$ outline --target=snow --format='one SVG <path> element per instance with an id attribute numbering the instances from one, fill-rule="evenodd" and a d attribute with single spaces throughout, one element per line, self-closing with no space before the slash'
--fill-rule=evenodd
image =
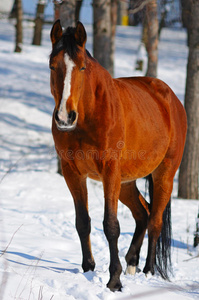
<path id="1" fill-rule="evenodd" d="M 19 54 L 14 53 L 14 27 L 5 20 L 0 20 L 0 141 L 0 183 L 0 250 L 0 294 L 2 300 L 19 299 L 29 300 L 38 299 L 52 300 L 79 299 L 93 300 L 102 299 L 151 299 L 199 299 L 199 264 L 198 249 L 192 248 L 199 201 L 177 199 L 177 176 L 174 182 L 174 187 L 172 203 L 172 220 L 173 228 L 172 251 L 173 275 L 170 282 L 166 282 L 157 275 L 147 277 L 141 272 L 133 276 L 121 274 L 121 279 L 123 286 L 122 292 L 111 293 L 106 287 L 109 277 L 109 251 L 102 224 L 104 203 L 102 185 L 88 179 L 89 206 L 92 223 L 91 241 L 93 253 L 96 263 L 96 268 L 94 272 L 83 273 L 81 266 L 81 249 L 79 239 L 75 227 L 75 217 L 73 201 L 69 191 L 62 177 L 56 173 L 56 157 L 51 132 L 51 117 L 54 106 L 54 101 L 50 95 L 49 80 L 48 59 L 51 49 L 49 37 L 50 26 L 45 26 L 43 34 L 43 45 L 39 47 L 30 45 L 33 32 L 28 23 L 24 23 L 24 39 L 23 52 Z M 159 61 L 158 76 L 171 86 L 182 102 L 184 97 L 187 58 L 186 35 L 182 29 L 163 29 L 159 49 Z M 143 75 L 139 72 L 134 70 L 137 52 L 140 41 L 140 28 L 117 27 L 115 76 Z M 124 272 L 126 265 L 124 257 L 130 244 L 135 224 L 128 209 L 119 203 L 118 217 L 120 222 L 121 232 L 119 240 L 119 254 Z M 147 251 L 147 234 L 141 251 L 140 268 L 143 269 Z M 92 42 L 92 28 L 89 24 L 86 28 L 88 33 L 87 47 L 91 52 Z M 139 187 L 144 193 L 144 180 L 139 180 Z"/>
<path id="2" fill-rule="evenodd" d="M 0 12 L 10 12 L 11 8 L 12 8 L 13 2 L 12 0 L 1 0 L 0 5 Z"/>

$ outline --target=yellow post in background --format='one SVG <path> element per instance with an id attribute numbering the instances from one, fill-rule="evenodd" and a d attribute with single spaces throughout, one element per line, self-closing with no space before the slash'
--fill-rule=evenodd
<path id="1" fill-rule="evenodd" d="M 127 1 L 122 0 L 118 1 L 118 18 L 117 25 L 128 26 L 129 24 L 128 7 L 128 1 Z"/>
<path id="2" fill-rule="evenodd" d="M 128 26 L 129 24 L 129 16 L 128 15 L 124 15 L 123 17 L 122 15 L 122 26 Z"/>

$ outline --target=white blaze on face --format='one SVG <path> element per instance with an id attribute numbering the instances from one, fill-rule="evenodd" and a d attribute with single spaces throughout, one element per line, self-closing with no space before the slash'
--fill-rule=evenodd
<path id="1" fill-rule="evenodd" d="M 66 73 L 64 81 L 64 86 L 63 91 L 62 98 L 58 114 L 60 120 L 65 121 L 63 122 L 67 123 L 67 116 L 68 114 L 66 110 L 66 104 L 71 92 L 71 83 L 72 71 L 75 65 L 75 64 L 70 58 L 66 52 L 64 59 L 66 67 Z"/>

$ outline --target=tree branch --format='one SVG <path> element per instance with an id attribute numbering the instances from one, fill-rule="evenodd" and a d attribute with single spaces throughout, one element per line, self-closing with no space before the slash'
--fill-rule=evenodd
<path id="1" fill-rule="evenodd" d="M 142 1 L 142 3 L 137 7 L 133 9 L 130 9 L 129 12 L 130 13 L 134 14 L 142 10 L 148 3 L 154 1 L 152 0 L 144 0 L 146 1 Z"/>

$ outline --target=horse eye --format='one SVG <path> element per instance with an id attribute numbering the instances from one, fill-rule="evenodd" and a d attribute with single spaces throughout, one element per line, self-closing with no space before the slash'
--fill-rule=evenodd
<path id="1" fill-rule="evenodd" d="M 50 69 L 54 71 L 55 69 L 55 67 L 51 66 L 50 65 Z"/>
<path id="2" fill-rule="evenodd" d="M 81 69 L 80 67 L 80 71 L 82 71 L 86 69 L 86 67 L 82 67 Z"/>

